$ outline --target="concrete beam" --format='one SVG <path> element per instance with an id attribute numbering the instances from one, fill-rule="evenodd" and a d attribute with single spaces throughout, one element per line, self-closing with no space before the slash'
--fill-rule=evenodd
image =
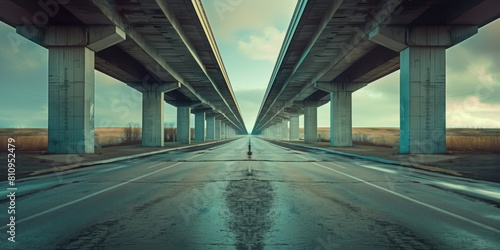
<path id="1" fill-rule="evenodd" d="M 166 93 L 169 92 L 173 91 L 182 87 L 182 83 L 178 82 L 166 83 L 162 83 L 154 82 L 156 83 L 146 85 L 142 85 L 146 92 L 147 91 L 157 91 Z"/>
<path id="2" fill-rule="evenodd" d="M 44 47 L 58 47 L 62 46 L 79 47 L 86 47 L 95 52 L 105 49 L 125 40 L 126 36 L 125 32 L 121 29 L 113 25 L 91 26 L 87 27 L 83 26 L 49 26 L 42 28 L 31 25 L 16 26 L 16 32 L 30 40 Z"/>
<path id="3" fill-rule="evenodd" d="M 436 46 L 449 48 L 465 40 L 478 32 L 478 27 L 469 25 L 456 25 L 452 26 L 418 26 L 414 27 L 398 26 L 379 26 L 369 33 L 369 40 L 393 50 L 400 52 L 408 47 L 417 46 Z"/>
<path id="4" fill-rule="evenodd" d="M 130 39 L 140 46 L 143 51 L 148 55 L 170 75 L 178 81 L 182 83 L 184 88 L 188 90 L 202 102 L 215 109 L 218 107 L 201 96 L 201 94 L 196 92 L 184 77 L 171 66 L 156 48 L 153 47 L 143 36 L 143 34 L 130 25 L 126 25 L 122 15 L 116 7 L 101 1 L 92 1 L 93 4 L 116 26 L 123 30 L 129 39 Z M 236 118 L 236 122 L 228 118 L 229 114 L 226 114 L 220 110 L 216 110 L 222 114 L 237 127 L 242 126 L 242 122 L 237 120 L 237 116 L 230 107 L 225 99 L 216 88 L 217 94 L 220 98 L 220 102 L 224 102 L 232 116 Z M 165 4 L 161 2 L 160 8 L 165 9 Z M 166 8 L 166 13 L 168 13 L 168 8 Z M 214 85 L 213 81 L 210 82 Z"/>
<path id="5" fill-rule="evenodd" d="M 353 83 L 341 82 L 337 83 L 327 82 L 316 82 L 312 84 L 315 88 L 329 93 L 336 92 L 342 92 L 344 91 L 353 92 L 360 89 L 360 88 L 364 87 L 369 83 Z"/>

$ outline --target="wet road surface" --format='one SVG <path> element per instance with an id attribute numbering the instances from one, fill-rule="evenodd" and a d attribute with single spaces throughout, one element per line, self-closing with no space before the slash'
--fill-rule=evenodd
<path id="1" fill-rule="evenodd" d="M 254 137 L 251 138 L 252 158 L 247 157 L 249 136 L 219 146 L 197 150 L 176 151 L 160 155 L 74 170 L 62 173 L 18 180 L 16 195 L 16 243 L 9 243 L 6 225 L 1 228 L 0 249 L 256 249 L 496 249 L 500 244 L 500 185 L 348 158 L 317 151 L 300 151 L 284 148 Z M 8 224 L 6 191 L 7 183 L 2 182 L 0 209 L 2 225 Z"/>

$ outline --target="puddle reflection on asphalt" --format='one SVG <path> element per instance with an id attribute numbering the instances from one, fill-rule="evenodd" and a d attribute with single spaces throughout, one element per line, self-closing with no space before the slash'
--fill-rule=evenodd
<path id="1" fill-rule="evenodd" d="M 226 201 L 230 214 L 227 222 L 230 229 L 235 235 L 237 244 L 237 249 L 264 249 L 265 234 L 270 230 L 272 221 L 270 218 L 270 214 L 273 201 L 273 189 L 270 181 L 259 180 L 245 170 L 241 173 L 246 177 L 239 180 L 230 181 L 226 189 Z"/>

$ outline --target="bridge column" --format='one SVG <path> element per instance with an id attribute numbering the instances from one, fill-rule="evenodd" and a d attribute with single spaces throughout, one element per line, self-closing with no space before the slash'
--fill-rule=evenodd
<path id="1" fill-rule="evenodd" d="M 142 146 L 160 147 L 164 146 L 164 93 L 160 91 L 146 91 L 142 93 L 143 97 L 142 112 Z"/>
<path id="2" fill-rule="evenodd" d="M 274 134 L 275 138 L 273 139 L 277 140 L 281 140 L 282 133 L 281 128 L 281 122 L 279 123 L 274 124 Z"/>
<path id="3" fill-rule="evenodd" d="M 94 74 L 95 62 L 95 52 L 99 51 L 125 40 L 125 33 L 119 29 L 113 26 L 79 27 L 63 26 L 59 27 L 51 26 L 40 29 L 34 26 L 18 26 L 17 33 L 43 46 L 48 48 L 48 69 L 49 73 L 48 88 L 48 152 L 66 154 L 94 154 L 94 129 L 95 123 L 94 119 L 95 109 L 94 103 L 95 95 L 95 78 Z"/>
<path id="4" fill-rule="evenodd" d="M 215 131 L 214 140 L 221 140 L 221 123 L 222 121 L 218 119 L 215 119 Z"/>
<path id="5" fill-rule="evenodd" d="M 206 139 L 207 141 L 211 141 L 215 140 L 215 116 L 213 115 L 207 115 L 206 118 L 206 127 L 207 125 L 206 132 Z"/>
<path id="6" fill-rule="evenodd" d="M 348 91 L 338 91 L 330 93 L 330 146 L 352 146 L 352 92 Z"/>
<path id="7" fill-rule="evenodd" d="M 305 101 L 304 104 L 304 143 L 309 144 L 315 143 L 317 140 L 317 102 L 315 101 Z"/>
<path id="8" fill-rule="evenodd" d="M 226 128 L 226 124 L 225 122 L 221 122 L 221 140 L 227 139 Z"/>
<path id="9" fill-rule="evenodd" d="M 142 93 L 143 98 L 142 113 L 142 146 L 151 147 L 160 147 L 164 146 L 164 92 L 168 92 L 179 87 L 180 83 L 164 84 L 166 83 L 157 84 L 151 85 L 143 84 L 144 90 Z"/>
<path id="10" fill-rule="evenodd" d="M 189 104 L 185 104 L 187 105 L 182 105 L 177 107 L 177 141 L 181 143 L 190 144 L 191 142 L 190 118 L 191 108 Z"/>
<path id="11" fill-rule="evenodd" d="M 228 139 L 232 138 L 231 132 L 231 128 L 232 129 L 230 125 L 227 125 L 226 128 L 226 139 Z"/>
<path id="12" fill-rule="evenodd" d="M 282 125 L 281 128 L 282 140 L 288 140 L 289 129 L 288 126 L 288 121 L 287 119 L 283 119 L 281 125 Z"/>
<path id="13" fill-rule="evenodd" d="M 205 125 L 206 113 L 202 111 L 195 113 L 195 141 L 201 142 L 205 141 Z M 207 129 L 208 131 L 208 127 L 207 125 Z"/>
<path id="14" fill-rule="evenodd" d="M 290 123 L 289 136 L 289 140 L 292 141 L 298 141 L 300 136 L 299 129 L 299 115 L 297 114 L 292 114 L 290 117 Z"/>
<path id="15" fill-rule="evenodd" d="M 400 153 L 425 154 L 437 154 L 446 152 L 446 83 L 446 49 L 460 42 L 477 33 L 477 26 L 433 26 L 431 27 L 380 27 L 371 32 L 369 36 L 371 40 L 396 51 L 400 51 Z"/>

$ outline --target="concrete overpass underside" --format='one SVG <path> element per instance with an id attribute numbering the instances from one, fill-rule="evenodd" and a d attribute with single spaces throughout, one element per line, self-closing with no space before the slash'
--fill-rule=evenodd
<path id="1" fill-rule="evenodd" d="M 177 107 L 178 131 L 177 139 L 181 142 L 190 143 L 190 113 L 195 113 L 197 121 L 195 125 L 196 141 L 218 138 L 212 135 L 217 128 L 205 132 L 205 117 L 211 117 L 227 128 L 227 135 L 246 134 L 246 130 L 242 117 L 215 41 L 200 1 L 164 0 L 67 1 L 59 0 L 39 1 L 3 1 L 0 11 L 0 20 L 16 28 L 18 33 L 49 50 L 49 151 L 55 153 L 94 153 L 94 68 L 125 83 L 129 86 L 143 93 L 143 126 L 142 142 L 144 146 L 163 146 L 163 103 L 167 102 Z"/>
<path id="2" fill-rule="evenodd" d="M 311 143 L 317 140 L 317 107 L 330 102 L 331 107 L 330 138 L 331 146 L 352 146 L 352 93 L 370 83 L 399 69 L 401 70 L 400 89 L 401 110 L 400 119 L 401 138 L 400 153 L 443 153 L 446 149 L 446 124 L 445 91 L 446 73 L 445 50 L 478 33 L 479 28 L 500 17 L 500 1 L 492 0 L 454 1 L 450 0 L 422 1 L 398 0 L 346 0 L 342 1 L 310 0 L 298 2 L 255 124 L 252 133 L 267 135 L 286 119 L 290 119 L 290 140 L 298 139 L 298 122 L 291 122 L 296 116 L 304 114 L 304 143 Z M 288 110 L 296 109 L 295 113 Z"/>

